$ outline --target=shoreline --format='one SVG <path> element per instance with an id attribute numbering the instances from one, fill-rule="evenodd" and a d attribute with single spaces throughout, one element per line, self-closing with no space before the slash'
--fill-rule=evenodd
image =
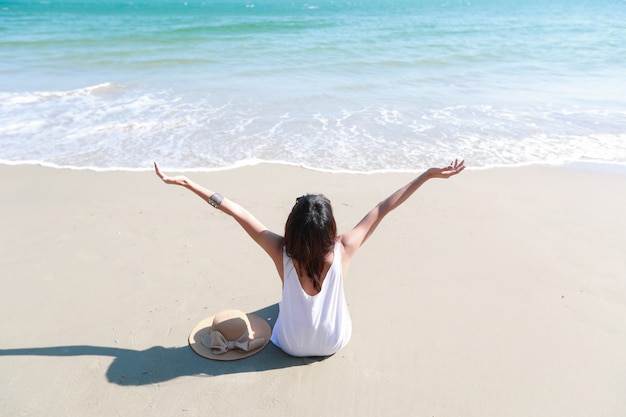
<path id="1" fill-rule="evenodd" d="M 344 285 L 353 323 L 353 338 L 345 349 L 324 360 L 290 358 L 270 344 L 263 352 L 242 361 L 220 363 L 200 358 L 187 346 L 188 332 L 202 319 L 228 307 L 257 313 L 270 322 L 276 317 L 281 284 L 269 259 L 230 218 L 214 210 L 186 190 L 162 184 L 152 172 L 91 171 L 0 165 L 0 200 L 0 226 L 5 237 L 0 243 L 0 273 L 3 277 L 0 305 L 2 343 L 0 347 L 0 414 L 38 416 L 146 414 L 158 416 L 222 414 L 241 417 L 253 411 L 276 416 L 400 415 L 602 417 L 612 417 L 626 410 L 626 330 L 626 264 L 623 255 L 626 225 L 626 176 L 600 170 L 538 166 L 509 169 L 469 170 L 450 180 L 429 180 L 411 199 L 387 217 L 353 261 Z M 353 226 L 372 206 L 415 176 L 409 173 L 355 175 L 318 172 L 290 166 L 264 164 L 225 171 L 189 173 L 190 177 L 249 208 L 267 227 L 280 233 L 295 197 L 305 192 L 324 192 L 333 202 L 339 233 Z"/>
<path id="2" fill-rule="evenodd" d="M 172 172 L 193 174 L 197 173 L 204 174 L 234 171 L 239 169 L 266 165 L 267 166 L 288 167 L 327 174 L 348 175 L 373 175 L 396 174 L 416 174 L 425 170 L 429 167 L 417 168 L 410 170 L 402 170 L 384 169 L 368 171 L 338 170 L 330 170 L 282 161 L 260 161 L 242 161 L 231 166 L 212 168 L 196 168 L 178 169 L 165 166 L 163 169 Z M 626 164 L 600 161 L 573 161 L 569 162 L 532 162 L 506 165 L 474 166 L 467 166 L 466 171 L 479 171 L 504 169 L 537 168 L 545 167 L 552 168 L 565 168 L 589 171 L 600 171 L 623 175 L 626 175 Z M 16 161 L 0 160 L 0 166 L 14 167 L 29 166 L 59 170 L 99 172 L 125 172 L 129 173 L 140 172 L 151 172 L 155 169 L 151 165 L 147 167 L 136 168 L 120 167 L 106 168 L 91 166 L 58 165 L 53 163 L 38 161 Z"/>

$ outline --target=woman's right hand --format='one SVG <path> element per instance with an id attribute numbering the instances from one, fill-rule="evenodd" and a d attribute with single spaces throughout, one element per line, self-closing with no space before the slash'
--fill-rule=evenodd
<path id="1" fill-rule="evenodd" d="M 440 168 L 432 168 L 428 170 L 428 175 L 432 178 L 448 178 L 458 174 L 465 169 L 464 159 L 459 162 L 457 158 L 447 166 Z"/>
<path id="2" fill-rule="evenodd" d="M 182 175 L 176 176 L 167 176 L 161 173 L 157 163 L 155 162 L 154 161 L 154 166 L 156 174 L 161 180 L 167 184 L 179 185 L 184 186 L 188 183 L 188 179 L 187 177 Z"/>

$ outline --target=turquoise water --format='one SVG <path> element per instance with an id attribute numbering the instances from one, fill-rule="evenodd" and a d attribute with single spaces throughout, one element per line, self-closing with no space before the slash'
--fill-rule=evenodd
<path id="1" fill-rule="evenodd" d="M 187 1 L 51 0 L 47 1 L 0 1 L 0 161 L 6 163 L 33 163 L 102 169 L 147 169 L 155 158 L 166 168 L 211 170 L 266 161 L 300 165 L 322 170 L 367 172 L 422 169 L 461 156 L 474 168 L 542 163 L 591 162 L 626 164 L 626 1 L 559 0 L 555 1 L 342 1 Z"/>

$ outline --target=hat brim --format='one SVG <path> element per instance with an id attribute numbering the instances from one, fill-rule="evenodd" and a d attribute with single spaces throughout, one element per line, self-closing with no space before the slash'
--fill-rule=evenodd
<path id="1" fill-rule="evenodd" d="M 256 349 L 248 351 L 244 351 L 237 349 L 226 352 L 222 354 L 214 354 L 208 346 L 202 344 L 202 340 L 210 333 L 213 322 L 214 315 L 202 320 L 194 327 L 189 336 L 188 342 L 191 348 L 199 355 L 205 358 L 214 360 L 227 361 L 242 359 L 253 355 L 260 352 L 266 347 L 270 340 L 272 331 L 268 323 L 260 317 L 253 314 L 247 314 L 254 335 L 254 339 L 264 338 L 264 344 Z"/>

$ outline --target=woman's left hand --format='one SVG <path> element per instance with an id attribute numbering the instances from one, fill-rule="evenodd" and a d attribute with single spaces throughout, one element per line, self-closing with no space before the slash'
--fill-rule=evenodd
<path id="1" fill-rule="evenodd" d="M 183 186 L 187 184 L 188 180 L 189 179 L 185 176 L 181 175 L 177 176 L 167 176 L 161 173 L 157 163 L 155 162 L 154 161 L 154 166 L 156 174 L 161 180 L 167 184 L 179 185 Z"/>

